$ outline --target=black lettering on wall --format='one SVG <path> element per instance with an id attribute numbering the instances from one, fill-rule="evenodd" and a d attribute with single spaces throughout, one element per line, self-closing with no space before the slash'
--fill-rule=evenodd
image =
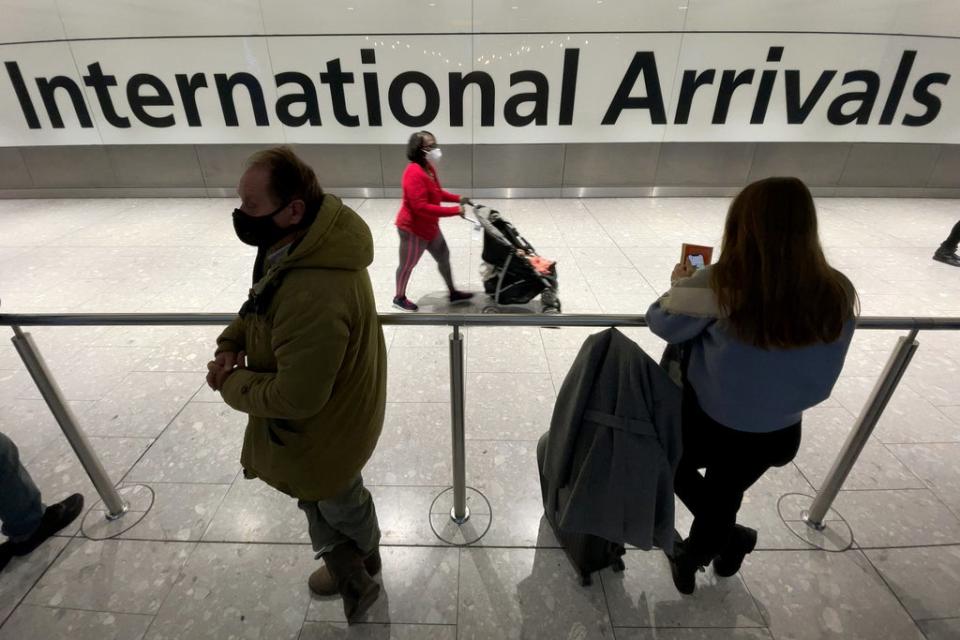
<path id="1" fill-rule="evenodd" d="M 104 75 L 98 61 L 87 66 L 88 74 L 82 78 L 87 86 L 94 88 L 101 110 L 108 123 L 117 128 L 129 128 L 131 124 L 129 118 L 119 116 L 116 111 L 110 93 L 110 86 L 117 86 L 116 76 L 110 75 Z"/>
<path id="2" fill-rule="evenodd" d="M 576 48 L 565 49 L 563 67 L 561 94 L 559 116 L 559 125 L 567 126 L 572 124 L 574 111 L 578 72 L 579 58 L 580 50 Z"/>
<path id="3" fill-rule="evenodd" d="M 363 75 L 368 122 L 369 126 L 382 126 L 382 120 L 379 88 L 377 74 L 374 72 L 365 72 Z M 375 53 L 375 49 L 361 49 L 361 62 L 364 64 L 375 64 L 376 60 Z"/>
<path id="4" fill-rule="evenodd" d="M 150 74 L 143 73 L 132 76 L 127 83 L 127 97 L 131 110 L 135 117 L 148 126 L 159 128 L 175 126 L 175 117 L 171 114 L 156 116 L 146 112 L 146 106 L 170 106 L 174 104 L 171 94 L 160 78 Z M 140 92 L 142 87 L 149 87 L 154 91 L 154 95 L 144 95 Z"/>
<path id="5" fill-rule="evenodd" d="M 342 72 L 340 58 L 327 61 L 326 67 L 328 71 L 320 73 L 320 80 L 322 84 L 330 85 L 331 100 L 334 112 L 334 116 L 338 123 L 344 126 L 353 127 L 359 126 L 360 121 L 358 116 L 350 114 L 347 109 L 344 84 L 354 84 L 354 74 Z"/>
<path id="6" fill-rule="evenodd" d="M 822 72 L 815 85 L 808 95 L 801 102 L 800 91 L 800 70 L 786 70 L 785 75 L 785 85 L 787 118 L 788 124 L 803 124 L 825 91 L 830 82 L 836 74 L 837 70 L 827 70 Z"/>
<path id="7" fill-rule="evenodd" d="M 240 72 L 229 76 L 222 73 L 215 74 L 215 80 L 225 124 L 229 126 L 239 126 L 233 92 L 238 85 L 246 88 L 250 98 L 255 121 L 257 126 L 269 126 L 264 98 L 261 86 L 257 78 L 248 72 Z"/>
<path id="8" fill-rule="evenodd" d="M 543 126 L 547 124 L 549 96 L 549 81 L 543 73 L 531 70 L 522 70 L 510 74 L 511 87 L 523 82 L 531 82 L 534 86 L 534 91 L 516 94 L 508 99 L 504 107 L 504 113 L 505 121 L 511 126 L 518 127 L 525 126 L 533 122 L 538 126 Z M 528 102 L 533 104 L 532 109 L 527 115 L 521 115 L 519 111 L 521 105 Z"/>
<path id="9" fill-rule="evenodd" d="M 902 53 L 894 80 L 884 106 L 879 123 L 882 125 L 889 125 L 892 123 L 903 94 L 912 67 L 917 54 L 917 51 L 907 50 Z"/>
<path id="10" fill-rule="evenodd" d="M 55 76 L 49 79 L 45 78 L 37 78 L 36 82 L 48 116 L 54 128 L 64 128 L 64 123 L 56 99 L 56 90 L 60 89 L 67 92 L 82 128 L 92 128 L 93 124 L 83 97 L 80 87 L 71 79 L 65 76 Z"/>
<path id="11" fill-rule="evenodd" d="M 738 74 L 735 70 L 724 70 L 721 79 L 716 103 L 712 119 L 712 124 L 724 124 L 726 121 L 730 105 L 734 91 L 740 86 L 752 84 L 755 70 L 751 69 L 747 69 Z"/>
<path id="12" fill-rule="evenodd" d="M 204 88 L 208 86 L 205 74 L 201 73 L 196 73 L 188 78 L 186 74 L 176 74 L 175 78 L 178 86 L 178 89 L 187 119 L 188 125 L 192 127 L 197 127 L 202 125 L 196 101 L 196 91 L 200 88 Z"/>
<path id="13" fill-rule="evenodd" d="M 458 72 L 452 72 L 448 74 L 448 83 L 450 107 L 450 120 L 451 126 L 464 126 L 464 96 L 466 88 L 469 84 L 475 84 L 480 88 L 481 108 L 481 126 L 488 127 L 494 125 L 495 101 L 495 87 L 493 79 L 488 73 L 480 71 L 474 71 L 464 75 Z"/>
<path id="14" fill-rule="evenodd" d="M 602 125 L 615 125 L 624 109 L 649 109 L 652 124 L 666 124 L 666 118 L 661 89 L 654 53 L 650 51 L 638 51 L 634 56 L 602 120 Z M 638 79 L 642 74 L 645 87 L 645 95 L 641 97 L 631 97 L 631 93 Z"/>
<path id="15" fill-rule="evenodd" d="M 435 119 L 439 111 L 440 105 L 438 88 L 431 78 L 424 73 L 416 71 L 408 71 L 400 74 L 391 82 L 388 92 L 388 99 L 391 111 L 395 119 L 406 127 L 424 127 Z M 411 85 L 418 85 L 425 95 L 425 103 L 423 111 L 418 115 L 409 114 L 404 103 L 404 93 L 406 88 Z"/>
<path id="16" fill-rule="evenodd" d="M 843 125 L 855 122 L 859 125 L 868 124 L 880 87 L 880 79 L 877 73 L 867 70 L 858 70 L 849 72 L 844 75 L 842 84 L 846 85 L 853 82 L 862 82 L 866 85 L 864 91 L 844 93 L 834 99 L 829 107 L 827 116 L 830 123 L 836 125 Z M 850 113 L 845 113 L 844 107 L 852 103 L 859 103 L 860 106 Z"/>
<path id="17" fill-rule="evenodd" d="M 761 75 L 758 91 L 751 117 L 750 124 L 761 124 L 764 122 L 772 94 L 773 88 L 777 73 L 777 70 L 764 70 Z M 767 62 L 779 62 L 782 58 L 784 47 L 773 46 L 768 49 Z"/>
<path id="18" fill-rule="evenodd" d="M 930 92 L 930 86 L 936 84 L 946 85 L 950 79 L 950 74 L 944 73 L 932 73 L 921 77 L 914 88 L 913 97 L 916 101 L 926 107 L 926 111 L 918 116 L 907 114 L 903 119 L 903 124 L 907 126 L 923 126 L 933 121 L 940 112 L 942 104 L 939 97 Z"/>
<path id="19" fill-rule="evenodd" d="M 41 125 L 36 111 L 17 63 L 13 61 L 5 61 L 5 67 L 12 84 L 22 112 L 27 123 L 30 129 L 40 129 Z"/>
<path id="20" fill-rule="evenodd" d="M 689 119 L 689 115 L 692 108 L 692 103 L 697 90 L 700 86 L 713 84 L 716 72 L 713 68 L 699 74 L 694 70 L 688 70 L 684 71 L 677 107 L 675 113 L 674 124 L 687 124 Z"/>
<path id="21" fill-rule="evenodd" d="M 321 120 L 316 89 L 310 77 L 302 73 L 296 72 L 282 72 L 275 75 L 275 81 L 278 89 L 285 84 L 298 84 L 301 92 L 290 93 L 279 97 L 275 109 L 279 121 L 286 126 L 293 127 L 299 127 L 308 124 L 312 126 L 321 126 Z M 291 106 L 303 103 L 303 112 L 299 115 L 291 114 Z"/>

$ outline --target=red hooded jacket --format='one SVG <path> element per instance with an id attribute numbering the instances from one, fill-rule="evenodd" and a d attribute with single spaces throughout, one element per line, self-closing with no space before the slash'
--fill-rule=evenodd
<path id="1" fill-rule="evenodd" d="M 402 182 L 403 200 L 396 219 L 396 226 L 429 242 L 436 238 L 440 232 L 439 218 L 460 215 L 459 207 L 441 206 L 441 202 L 460 202 L 460 196 L 443 190 L 434 169 L 430 166 L 424 167 L 414 162 L 410 162 L 404 172 Z"/>

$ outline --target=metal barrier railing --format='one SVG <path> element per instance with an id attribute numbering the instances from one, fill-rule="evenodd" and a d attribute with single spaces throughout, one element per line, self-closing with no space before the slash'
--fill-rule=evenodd
<path id="1" fill-rule="evenodd" d="M 236 314 L 193 313 L 169 314 L 0 314 L 0 326 L 12 326 L 14 333 L 13 342 L 20 356 L 107 508 L 107 519 L 121 518 L 127 508 L 79 426 L 31 336 L 21 329 L 28 326 L 226 326 Z M 452 454 L 453 462 L 453 505 L 450 518 L 459 526 L 471 517 L 466 502 L 465 415 L 464 351 L 461 327 L 523 326 L 536 327 L 646 327 L 645 317 L 636 315 L 568 314 L 551 315 L 441 314 L 380 314 L 382 325 L 411 326 L 449 326 L 453 329 L 449 339 L 450 361 Z M 812 530 L 824 530 L 826 515 L 873 431 L 919 345 L 916 339 L 920 330 L 960 330 L 960 317 L 860 317 L 857 322 L 858 329 L 901 330 L 910 332 L 899 339 L 845 443 L 807 512 L 802 514 L 802 518 Z"/>

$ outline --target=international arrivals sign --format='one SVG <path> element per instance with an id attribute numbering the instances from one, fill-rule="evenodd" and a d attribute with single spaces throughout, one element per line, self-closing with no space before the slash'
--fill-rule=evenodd
<path id="1" fill-rule="evenodd" d="M 385 36 L 200 37 L 90 40 L 0 46 L 0 146 L 59 144 L 138 144 L 299 142 L 322 143 L 402 143 L 412 129 L 431 129 L 446 143 L 622 142 L 651 141 L 870 141 L 960 143 L 960 45 L 953 39 L 870 35 L 689 33 L 685 34 L 621 34 Z"/>

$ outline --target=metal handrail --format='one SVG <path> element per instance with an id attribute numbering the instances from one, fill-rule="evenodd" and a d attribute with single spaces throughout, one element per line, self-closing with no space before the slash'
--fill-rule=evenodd
<path id="1" fill-rule="evenodd" d="M 387 313 L 379 315 L 382 325 L 409 326 L 526 326 L 549 327 L 602 327 L 623 326 L 646 327 L 645 315 L 617 314 L 487 314 Z M 82 314 L 0 314 L 0 326 L 207 326 L 226 325 L 236 317 L 236 313 L 130 313 Z M 856 322 L 857 329 L 880 330 L 960 330 L 960 317 L 866 316 L 860 316 Z"/>
<path id="2" fill-rule="evenodd" d="M 0 314 L 0 326 L 11 326 L 15 334 L 13 342 L 51 410 L 108 508 L 107 518 L 118 518 L 126 511 L 126 507 L 83 434 L 30 335 L 21 331 L 23 326 L 204 326 L 227 325 L 237 314 L 203 313 L 113 313 L 109 314 Z M 463 344 L 460 328 L 474 326 L 601 327 L 647 327 L 645 316 L 620 314 L 409 314 L 391 313 L 378 316 L 383 325 L 406 326 L 451 326 L 450 357 L 454 508 L 450 517 L 459 525 L 467 521 L 470 513 L 466 506 L 464 398 L 465 394 Z M 908 331 L 910 335 L 900 338 L 857 421 L 807 513 L 802 516 L 809 526 L 818 530 L 824 528 L 824 519 L 894 392 L 918 346 L 916 336 L 920 330 L 960 330 L 960 317 L 899 317 L 870 316 L 857 318 L 858 329 Z"/>

